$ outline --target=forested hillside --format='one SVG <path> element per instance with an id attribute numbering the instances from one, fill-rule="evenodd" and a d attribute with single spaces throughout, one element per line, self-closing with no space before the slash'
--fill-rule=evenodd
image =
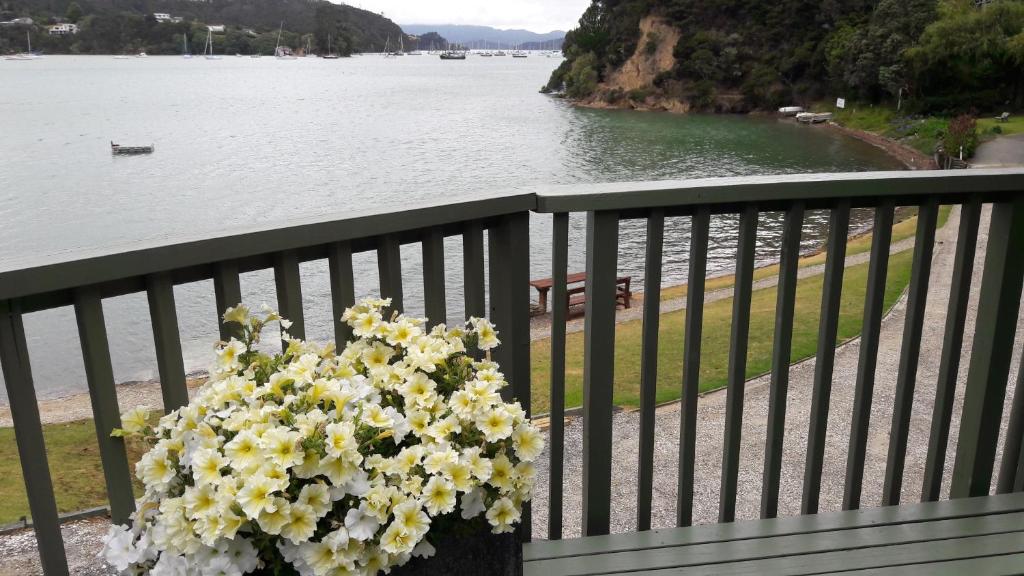
<path id="1" fill-rule="evenodd" d="M 565 41 L 567 60 L 553 75 L 547 89 L 564 91 L 572 98 L 614 105 L 630 100 L 659 100 L 680 103 L 686 108 L 743 111 L 811 101 L 832 95 L 873 102 L 904 98 L 905 104 L 925 110 L 985 109 L 1024 102 L 1024 0 L 595 0 Z"/>
<path id="2" fill-rule="evenodd" d="M 284 22 L 284 44 L 298 49 L 304 47 L 308 38 L 317 52 L 326 52 L 330 34 L 334 51 L 339 52 L 382 50 L 389 37 L 394 44 L 403 33 L 397 24 L 375 13 L 322 0 L 219 0 L 212 2 L 181 0 L 0 0 L 0 21 L 29 16 L 35 20 L 33 47 L 52 53 L 116 53 L 145 51 L 151 54 L 180 53 L 183 34 L 187 33 L 194 51 L 201 52 L 206 33 L 206 25 L 226 25 L 225 33 L 215 35 L 215 44 L 219 53 L 273 53 L 278 27 Z M 24 26 L 0 26 L 0 53 L 24 49 L 25 38 Z M 80 26 L 79 34 L 63 37 L 48 37 L 44 25 L 59 21 L 74 22 Z M 182 22 L 156 22 L 153 13 L 166 13 L 183 18 Z"/>

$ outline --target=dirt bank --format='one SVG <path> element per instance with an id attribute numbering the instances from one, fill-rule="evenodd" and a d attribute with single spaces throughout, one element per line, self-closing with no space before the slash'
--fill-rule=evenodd
<path id="1" fill-rule="evenodd" d="M 828 128 L 858 139 L 868 143 L 887 152 L 891 156 L 903 163 L 909 170 L 934 170 L 938 168 L 934 158 L 899 142 L 880 135 L 860 130 L 849 128 L 833 123 L 827 123 Z"/>

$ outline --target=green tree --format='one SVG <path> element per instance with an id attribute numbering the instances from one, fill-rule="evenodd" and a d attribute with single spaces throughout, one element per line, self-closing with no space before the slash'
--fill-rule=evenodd
<path id="1" fill-rule="evenodd" d="M 76 23 L 81 19 L 84 14 L 82 7 L 77 2 L 73 1 L 69 4 L 65 13 L 65 17 L 69 22 Z"/>

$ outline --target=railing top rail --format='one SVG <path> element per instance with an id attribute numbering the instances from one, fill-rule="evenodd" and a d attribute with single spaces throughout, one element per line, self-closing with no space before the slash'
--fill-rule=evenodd
<path id="1" fill-rule="evenodd" d="M 402 208 L 362 210 L 290 221 L 268 228 L 268 224 L 236 228 L 222 235 L 189 233 L 100 248 L 73 249 L 46 256 L 10 260 L 0 263 L 0 300 L 23 297 L 152 274 L 343 241 L 491 218 L 509 213 L 534 210 L 537 198 L 531 193 L 516 192 L 505 196 L 418 203 L 413 202 Z"/>
<path id="2" fill-rule="evenodd" d="M 798 200 L 823 203 L 838 198 L 873 200 L 885 197 L 905 198 L 928 195 L 955 196 L 969 194 L 987 194 L 1013 192 L 1024 192 L 1024 169 L 980 169 L 961 171 L 917 171 L 842 173 L 733 177 L 674 181 L 560 185 L 529 188 L 537 197 L 537 211 L 544 213 L 602 210 L 633 210 L 657 207 L 682 207 L 706 204 L 727 205 L 755 201 L 769 205 Z"/>
<path id="3" fill-rule="evenodd" d="M 101 284 L 163 272 L 184 270 L 223 262 L 365 238 L 491 218 L 516 212 L 533 211 L 544 213 L 601 210 L 640 210 L 658 207 L 672 208 L 708 204 L 727 206 L 756 201 L 765 209 L 796 200 L 805 200 L 809 209 L 837 198 L 862 199 L 865 205 L 884 197 L 907 199 L 927 195 L 941 195 L 956 201 L 969 194 L 999 194 L 1024 192 L 1024 168 L 949 172 L 888 172 L 738 177 L 678 181 L 547 186 L 517 189 L 504 196 L 463 199 L 452 202 L 414 203 L 398 210 L 374 209 L 295 220 L 271 229 L 259 226 L 236 229 L 212 238 L 196 232 L 98 248 L 74 249 L 45 256 L 32 255 L 0 262 L 0 300 L 55 293 L 86 285 Z"/>

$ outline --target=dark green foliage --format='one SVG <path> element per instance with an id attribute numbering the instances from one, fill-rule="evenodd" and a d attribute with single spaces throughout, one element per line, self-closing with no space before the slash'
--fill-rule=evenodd
<path id="1" fill-rule="evenodd" d="M 0 0 L 1 20 L 27 15 L 41 25 L 59 16 L 79 24 L 81 31 L 75 36 L 49 37 L 42 25 L 31 27 L 33 47 L 49 53 L 83 53 L 116 54 L 143 51 L 152 54 L 177 54 L 181 52 L 183 34 L 187 32 L 192 52 L 201 54 L 208 24 L 227 25 L 226 33 L 214 35 L 215 51 L 220 54 L 273 54 L 279 25 L 284 22 L 283 44 L 297 49 L 305 47 L 306 35 L 310 35 L 314 51 L 326 53 L 329 33 L 334 53 L 342 54 L 382 49 L 389 36 L 394 43 L 403 33 L 399 26 L 375 13 L 322 0 L 220 0 L 213 2 L 198 2 L 187 0 L 155 0 L 143 3 L 131 0 Z M 0 27 L 0 53 L 24 50 L 25 29 L 20 27 Z M 165 12 L 185 19 L 180 23 L 157 23 L 152 12 Z"/>
<path id="2" fill-rule="evenodd" d="M 654 89 L 682 88 L 696 108 L 714 108 L 718 95 L 742 99 L 742 108 L 771 108 L 778 105 L 814 101 L 834 94 L 866 102 L 895 101 L 900 93 L 910 110 L 947 112 L 1024 106 L 1024 0 L 994 0 L 980 4 L 972 0 L 594 0 L 575 30 L 567 35 L 564 50 L 569 61 L 554 74 L 548 88 L 555 90 L 566 87 L 564 81 L 576 59 L 590 54 L 600 82 L 636 51 L 639 45 L 648 56 L 657 50 L 657 42 L 640 37 L 639 20 L 648 15 L 663 18 L 683 34 L 674 49 L 676 67 L 652 81 Z"/>

